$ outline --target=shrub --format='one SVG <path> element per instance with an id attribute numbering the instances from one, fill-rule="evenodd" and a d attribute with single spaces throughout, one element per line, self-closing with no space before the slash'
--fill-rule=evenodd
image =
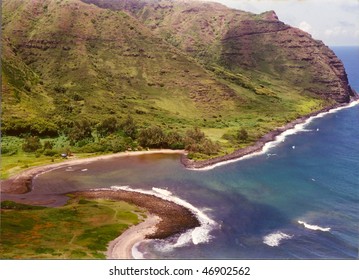
<path id="1" fill-rule="evenodd" d="M 39 149 L 35 151 L 35 157 L 38 158 L 42 155 L 43 150 L 41 149 Z"/>
<path id="2" fill-rule="evenodd" d="M 244 129 L 242 129 L 238 131 L 237 136 L 237 140 L 240 142 L 244 142 L 248 140 L 248 132 Z"/>
<path id="3" fill-rule="evenodd" d="M 198 127 L 194 127 L 196 128 L 187 131 L 186 133 L 186 137 L 187 137 L 189 141 L 191 140 L 197 143 L 201 142 L 205 139 L 205 135 Z"/>
<path id="4" fill-rule="evenodd" d="M 154 148 L 160 148 L 166 146 L 167 143 L 165 141 L 165 135 L 161 128 L 157 126 L 151 126 L 151 127 L 141 130 L 139 137 L 139 141 L 141 146 L 145 147 Z"/>
<path id="5" fill-rule="evenodd" d="M 124 121 L 120 126 L 123 131 L 124 132 L 126 136 L 133 138 L 131 139 L 136 139 L 137 135 L 137 127 L 133 119 L 129 114 L 126 119 Z"/>
<path id="6" fill-rule="evenodd" d="M 174 131 L 175 132 L 169 132 L 167 136 L 166 137 L 166 141 L 168 145 L 169 148 L 174 149 L 184 149 L 185 146 L 183 137 L 178 133 Z"/>
<path id="7" fill-rule="evenodd" d="M 105 150 L 104 146 L 103 146 L 99 143 L 89 143 L 87 144 L 81 148 L 81 152 L 88 153 L 104 152 Z"/>
<path id="8" fill-rule="evenodd" d="M 112 152 L 116 153 L 119 152 L 125 151 L 127 147 L 126 148 L 126 143 L 123 143 L 125 142 L 118 139 L 114 139 L 111 143 L 111 148 Z"/>
<path id="9" fill-rule="evenodd" d="M 104 120 L 96 126 L 97 133 L 102 137 L 108 136 L 109 134 L 113 133 L 117 130 L 118 126 L 117 123 L 117 119 L 113 117 L 110 117 Z"/>
<path id="10" fill-rule="evenodd" d="M 46 156 L 56 156 L 54 155 L 58 154 L 58 152 L 54 150 L 50 149 L 45 149 L 43 154 Z"/>
<path id="11" fill-rule="evenodd" d="M 46 140 L 44 143 L 44 147 L 43 147 L 46 151 L 46 149 L 51 150 L 53 147 L 53 142 Z"/>
<path id="12" fill-rule="evenodd" d="M 42 148 L 42 146 L 39 137 L 35 136 L 31 136 L 26 138 L 22 146 L 23 151 L 28 152 L 34 152 Z"/>
<path id="13" fill-rule="evenodd" d="M 54 87 L 54 91 L 58 93 L 65 93 L 67 89 L 63 86 L 59 85 L 57 85 Z"/>
<path id="14" fill-rule="evenodd" d="M 68 136 L 70 140 L 70 144 L 73 145 L 81 140 L 88 139 L 93 139 L 92 135 L 92 131 L 90 123 L 86 120 L 83 120 L 79 122 L 75 122 L 74 126 L 71 128 Z"/>
<path id="15" fill-rule="evenodd" d="M 185 149 L 191 153 L 199 153 L 209 155 L 213 155 L 218 153 L 220 149 L 219 143 L 215 143 L 209 139 L 205 137 L 205 134 L 197 127 L 195 128 L 187 131 L 185 141 Z"/>
<path id="16" fill-rule="evenodd" d="M 18 150 L 19 143 L 18 145 L 17 141 L 8 140 L 8 138 L 3 137 L 1 140 L 1 154 L 3 155 L 7 154 L 8 155 L 12 155 L 17 154 Z"/>

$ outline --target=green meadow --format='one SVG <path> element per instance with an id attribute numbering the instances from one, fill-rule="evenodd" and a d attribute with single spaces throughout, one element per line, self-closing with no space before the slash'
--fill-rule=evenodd
<path id="1" fill-rule="evenodd" d="M 124 202 L 100 199 L 90 200 L 79 197 L 72 197 L 65 206 L 53 208 L 26 205 L 8 201 L 1 202 L 1 226 L 0 231 L 1 241 L 0 254 L 2 259 L 103 259 L 109 242 L 117 237 L 130 226 L 138 223 L 143 220 L 146 216 L 145 212 L 137 207 Z"/>

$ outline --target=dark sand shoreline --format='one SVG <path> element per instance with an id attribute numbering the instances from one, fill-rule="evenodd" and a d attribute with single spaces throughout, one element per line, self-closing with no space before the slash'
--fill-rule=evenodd
<path id="1" fill-rule="evenodd" d="M 199 161 L 195 161 L 191 160 L 185 155 L 181 155 L 181 162 L 186 168 L 193 169 L 201 169 L 212 166 L 216 164 L 228 161 L 235 160 L 239 159 L 245 156 L 261 151 L 266 144 L 275 140 L 275 138 L 284 132 L 290 129 L 293 129 L 296 125 L 304 123 L 306 120 L 319 114 L 329 112 L 330 110 L 340 108 L 349 105 L 351 102 L 359 100 L 359 97 L 356 97 L 348 103 L 342 104 L 337 104 L 322 109 L 306 115 L 299 118 L 269 132 L 263 136 L 252 145 L 235 151 L 232 153 L 226 155 L 213 158 L 207 160 Z"/>
<path id="2" fill-rule="evenodd" d="M 182 154 L 181 159 L 182 164 L 187 168 L 194 169 L 200 169 L 223 162 L 238 159 L 242 157 L 262 150 L 265 144 L 274 140 L 279 135 L 285 131 L 293 128 L 297 125 L 305 122 L 309 118 L 328 111 L 348 105 L 350 103 L 334 105 L 301 117 L 281 127 L 275 129 L 265 135 L 253 145 L 236 151 L 230 154 L 207 160 L 195 162 L 188 159 L 184 151 L 162 150 L 158 150 L 146 152 L 138 152 L 124 153 L 81 159 L 71 160 L 55 164 L 36 167 L 26 170 L 15 176 L 1 182 L 1 193 L 20 194 L 30 192 L 32 188 L 32 180 L 37 176 L 41 174 L 58 168 L 105 159 L 127 156 L 131 156 L 154 153 L 177 153 Z M 185 232 L 186 230 L 200 226 L 200 223 L 194 214 L 188 209 L 173 202 L 164 200 L 153 195 L 138 193 L 122 190 L 91 190 L 80 192 L 72 192 L 72 194 L 92 199 L 101 198 L 119 200 L 125 201 L 136 205 L 147 210 L 150 215 L 159 218 L 159 222 L 151 227 L 151 231 L 146 231 L 146 234 L 140 235 L 135 232 L 127 238 L 127 246 L 133 245 L 131 240 L 158 239 L 162 239 Z M 131 258 L 128 247 L 124 254 L 125 258 Z M 109 245 L 112 249 L 114 245 Z M 112 253 L 108 257 L 114 256 Z"/>
<path id="3" fill-rule="evenodd" d="M 107 258 L 112 259 L 116 258 L 131 259 L 132 257 L 131 251 L 136 242 L 140 242 L 146 239 L 164 239 L 171 236 L 182 233 L 190 229 L 197 227 L 201 225 L 195 214 L 185 207 L 170 201 L 162 199 L 153 195 L 121 190 L 94 190 L 71 192 L 62 195 L 71 194 L 90 199 L 98 199 L 98 198 L 124 201 L 135 205 L 146 210 L 148 214 L 148 218 L 138 225 L 131 227 L 117 238 L 109 243 L 108 247 Z M 123 153 L 92 158 L 71 160 L 59 163 L 31 168 L 1 183 L 1 193 L 15 194 L 21 194 L 31 192 L 32 186 L 32 181 L 36 176 L 55 169 L 110 158 L 156 153 L 183 153 L 183 151 L 161 150 L 153 150 L 155 151 L 143 152 Z M 17 201 L 23 203 L 41 205 L 46 205 L 53 201 L 32 201 L 30 198 L 24 201 Z"/>
<path id="4" fill-rule="evenodd" d="M 127 156 L 133 156 L 158 153 L 173 154 L 175 153 L 182 154 L 181 158 L 181 162 L 187 169 L 200 169 L 212 166 L 219 163 L 239 159 L 245 156 L 261 151 L 265 144 L 269 142 L 274 141 L 276 137 L 286 131 L 295 127 L 296 125 L 304 123 L 309 118 L 331 110 L 347 106 L 351 102 L 359 100 L 359 96 L 355 96 L 349 103 L 337 104 L 330 106 L 306 115 L 299 118 L 269 132 L 263 136 L 252 145 L 235 151 L 229 154 L 201 161 L 194 161 L 189 159 L 186 152 L 182 150 L 177 150 L 163 149 L 135 152 L 123 152 L 115 154 L 105 155 L 88 158 L 69 160 L 58 163 L 30 168 L 6 180 L 1 180 L 0 193 L 19 194 L 27 193 L 31 191 L 33 178 L 43 173 L 59 168 L 101 160 Z"/>
<path id="5" fill-rule="evenodd" d="M 182 150 L 158 149 L 147 151 L 128 152 L 124 152 L 118 153 L 78 159 L 68 159 L 61 162 L 52 164 L 37 166 L 24 170 L 18 174 L 11 177 L 5 180 L 1 180 L 0 191 L 1 193 L 16 194 L 23 194 L 32 191 L 32 180 L 37 176 L 42 174 L 59 168 L 68 167 L 81 164 L 84 164 L 96 161 L 131 156 L 135 156 L 151 154 L 182 154 L 185 152 Z"/>
<path id="6" fill-rule="evenodd" d="M 156 231 L 147 235 L 146 234 L 146 239 L 164 239 L 173 235 L 182 233 L 189 229 L 201 226 L 195 215 L 188 209 L 173 202 L 162 199 L 153 195 L 146 194 L 122 190 L 89 190 L 91 191 L 72 192 L 71 194 L 82 197 L 91 199 L 95 199 L 99 198 L 123 201 L 137 205 L 138 207 L 146 209 L 151 214 L 157 216 L 161 219 L 157 225 Z"/>

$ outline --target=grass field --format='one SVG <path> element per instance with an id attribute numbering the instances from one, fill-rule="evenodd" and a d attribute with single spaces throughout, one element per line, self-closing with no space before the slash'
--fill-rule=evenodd
<path id="1" fill-rule="evenodd" d="M 87 200 L 77 197 L 72 197 L 65 206 L 56 208 L 50 208 L 35 206 L 27 206 L 20 204 L 6 202 L 2 202 L 1 217 L 1 227 L 0 231 L 1 241 L 0 253 L 1 259 L 101 259 L 105 258 L 104 252 L 106 251 L 107 244 L 118 236 L 130 226 L 138 223 L 146 217 L 145 212 L 137 207 L 124 202 L 100 199 L 94 200 Z"/>

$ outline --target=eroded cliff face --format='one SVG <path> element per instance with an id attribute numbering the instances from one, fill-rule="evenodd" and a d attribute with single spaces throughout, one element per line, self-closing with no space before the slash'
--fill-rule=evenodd
<path id="1" fill-rule="evenodd" d="M 240 21 L 237 25 L 229 29 L 222 39 L 223 48 L 221 53 L 222 63 L 233 69 L 240 67 L 257 70 L 269 73 L 280 78 L 286 79 L 292 82 L 294 86 L 300 86 L 304 90 L 323 97 L 324 98 L 333 99 L 339 103 L 348 102 L 351 96 L 355 95 L 354 91 L 350 88 L 346 72 L 342 63 L 337 57 L 334 52 L 320 41 L 313 39 L 311 35 L 299 29 L 291 27 L 278 20 L 278 18 L 273 11 L 260 15 L 260 18 Z"/>
<path id="2" fill-rule="evenodd" d="M 257 71 L 270 75 L 276 79 L 286 79 L 295 87 L 301 88 L 304 94 L 309 94 L 340 103 L 347 102 L 357 94 L 349 86 L 346 72 L 342 63 L 331 50 L 320 41 L 313 39 L 310 34 L 281 22 L 275 12 L 271 11 L 258 15 L 228 8 L 220 4 L 204 2 L 188 1 L 158 1 L 128 0 L 124 1 L 112 0 L 82 0 L 88 3 L 93 3 L 99 6 L 112 9 L 126 10 L 145 24 L 154 32 L 160 35 L 172 44 L 208 65 L 216 64 L 223 66 L 237 75 L 247 71 Z"/>

